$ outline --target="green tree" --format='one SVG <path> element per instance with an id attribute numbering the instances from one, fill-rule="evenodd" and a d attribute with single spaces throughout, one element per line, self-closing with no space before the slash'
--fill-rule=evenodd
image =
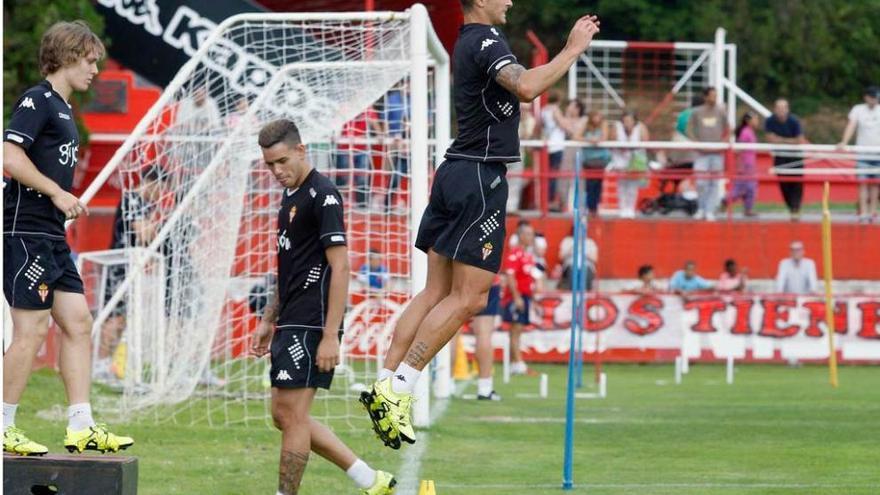
<path id="1" fill-rule="evenodd" d="M 531 47 L 523 35 L 527 29 L 533 29 L 553 56 L 564 46 L 569 28 L 579 16 L 588 13 L 597 13 L 602 20 L 600 38 L 649 41 L 713 41 L 716 27 L 724 27 L 728 32 L 728 41 L 738 45 L 738 84 L 762 101 L 768 102 L 781 95 L 789 97 L 800 113 L 811 113 L 827 106 L 842 108 L 857 102 L 864 87 L 870 84 L 880 84 L 880 66 L 877 48 L 880 44 L 880 0 L 797 0 L 775 1 L 743 0 L 556 0 L 552 2 L 518 1 L 510 12 L 509 31 L 515 53 L 528 64 Z"/>
<path id="2" fill-rule="evenodd" d="M 39 5 L 31 0 L 7 0 L 3 2 L 4 16 L 4 60 L 3 71 L 4 93 L 4 122 L 8 122 L 12 107 L 23 92 L 44 78 L 39 72 L 38 55 L 42 34 L 55 22 L 64 20 L 69 21 L 79 19 L 84 20 L 98 36 L 104 38 L 104 20 L 95 8 L 92 0 L 56 0 Z M 70 103 L 79 108 L 89 98 L 88 94 L 75 94 Z M 77 111 L 77 122 L 82 142 L 87 142 L 88 136 Z"/>

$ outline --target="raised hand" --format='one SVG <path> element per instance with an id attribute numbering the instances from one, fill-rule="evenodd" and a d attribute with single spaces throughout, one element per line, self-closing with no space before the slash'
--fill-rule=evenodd
<path id="1" fill-rule="evenodd" d="M 577 20 L 570 33 L 567 41 L 566 48 L 572 50 L 579 52 L 585 51 L 589 46 L 594 36 L 600 31 L 599 27 L 600 23 L 597 16 L 593 15 L 586 15 Z"/>

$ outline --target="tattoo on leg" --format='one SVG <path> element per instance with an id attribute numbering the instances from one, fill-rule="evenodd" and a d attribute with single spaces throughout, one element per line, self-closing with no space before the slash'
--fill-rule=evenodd
<path id="1" fill-rule="evenodd" d="M 422 341 L 418 341 L 412 346 L 406 355 L 405 362 L 410 366 L 417 369 L 421 369 L 424 365 L 426 361 L 426 356 L 428 349 L 428 345 Z"/>
<path id="2" fill-rule="evenodd" d="M 282 450 L 280 459 L 279 472 L 279 492 L 285 495 L 297 495 L 299 488 L 309 457 L 309 453 L 286 451 Z"/>

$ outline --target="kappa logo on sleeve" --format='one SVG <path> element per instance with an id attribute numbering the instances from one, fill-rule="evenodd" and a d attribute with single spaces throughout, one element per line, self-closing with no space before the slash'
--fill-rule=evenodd
<path id="1" fill-rule="evenodd" d="M 35 105 L 32 98 L 30 97 L 25 97 L 19 106 L 19 108 L 29 108 L 33 110 L 35 110 Z"/>
<path id="2" fill-rule="evenodd" d="M 325 207 L 332 205 L 339 205 L 339 203 L 335 196 L 331 195 L 333 194 L 328 194 L 325 198 L 322 206 Z"/>
<path id="3" fill-rule="evenodd" d="M 498 42 L 498 40 L 489 38 L 486 39 L 481 42 L 481 47 L 480 51 L 482 51 L 493 44 Z"/>

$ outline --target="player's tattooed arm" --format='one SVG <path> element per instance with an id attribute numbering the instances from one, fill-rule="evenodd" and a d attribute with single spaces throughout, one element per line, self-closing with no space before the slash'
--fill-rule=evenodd
<path id="1" fill-rule="evenodd" d="M 288 495 L 298 495 L 300 485 L 309 457 L 309 453 L 297 452 L 282 450 L 280 459 L 279 470 L 279 484 L 278 491 L 283 494 Z"/>
<path id="2" fill-rule="evenodd" d="M 501 69 L 496 76 L 496 82 L 509 91 L 522 99 L 521 93 L 520 82 L 521 76 L 527 71 L 522 65 L 511 63 Z"/>
<path id="3" fill-rule="evenodd" d="M 262 321 L 269 323 L 274 323 L 277 321 L 279 312 L 279 288 L 277 283 L 274 288 L 270 289 L 268 296 L 268 300 L 263 314 Z"/>

